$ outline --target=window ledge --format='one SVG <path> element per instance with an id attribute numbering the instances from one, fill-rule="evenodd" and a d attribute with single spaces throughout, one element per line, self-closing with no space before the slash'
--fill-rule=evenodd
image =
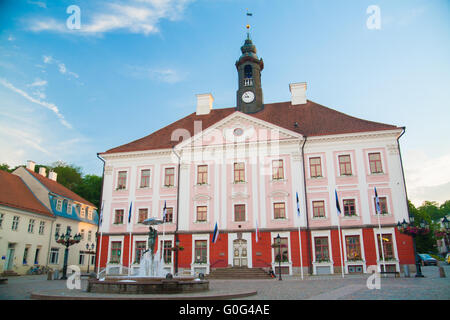
<path id="1" fill-rule="evenodd" d="M 273 222 L 288 221 L 290 220 L 287 218 L 273 218 L 272 217 L 271 222 Z"/>
<path id="2" fill-rule="evenodd" d="M 197 224 L 207 224 L 208 223 L 207 219 L 206 221 L 195 221 L 192 223 Z"/>
<path id="3" fill-rule="evenodd" d="M 247 181 L 233 181 L 232 184 L 247 184 Z"/>
<path id="4" fill-rule="evenodd" d="M 358 215 L 354 215 L 350 216 L 342 216 L 342 218 L 340 219 L 347 220 L 359 220 L 361 217 Z"/>
<path id="5" fill-rule="evenodd" d="M 310 177 L 311 180 L 318 180 L 325 179 L 325 177 L 323 176 L 313 176 L 315 177 Z"/>
<path id="6" fill-rule="evenodd" d="M 284 178 L 282 179 L 273 179 L 273 177 L 270 181 L 270 182 L 275 183 L 279 182 L 283 182 L 283 183 L 288 181 L 289 180 Z"/>
<path id="7" fill-rule="evenodd" d="M 368 175 L 371 176 L 382 176 L 387 174 L 384 172 L 376 172 L 372 173 L 372 172 Z"/>
<path id="8" fill-rule="evenodd" d="M 328 217 L 327 216 L 323 217 L 314 217 L 313 215 L 312 220 L 318 220 L 319 221 L 324 220 L 328 220 Z"/>
<path id="9" fill-rule="evenodd" d="M 163 185 L 162 188 L 167 189 L 172 189 L 177 187 L 174 185 L 169 185 L 171 186 L 165 185 Z"/>
<path id="10" fill-rule="evenodd" d="M 209 186 L 208 187 L 211 185 L 208 183 L 198 183 L 193 186 L 195 187 Z"/>

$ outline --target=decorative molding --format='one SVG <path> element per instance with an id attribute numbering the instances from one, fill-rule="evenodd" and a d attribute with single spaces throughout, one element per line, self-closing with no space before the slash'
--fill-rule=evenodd
<path id="1" fill-rule="evenodd" d="M 289 193 L 283 190 L 276 190 L 274 191 L 273 191 L 267 195 L 271 198 L 280 197 L 288 197 L 289 195 Z"/>
<path id="2" fill-rule="evenodd" d="M 209 195 L 202 194 L 198 194 L 196 195 L 192 198 L 194 202 L 195 201 L 208 201 L 212 199 Z"/>
<path id="3" fill-rule="evenodd" d="M 231 195 L 231 199 L 248 199 L 250 196 L 249 195 L 242 192 L 236 192 Z"/>
<path id="4" fill-rule="evenodd" d="M 397 145 L 395 144 L 390 144 L 386 146 L 388 150 L 390 156 L 391 155 L 399 155 L 399 150 Z"/>

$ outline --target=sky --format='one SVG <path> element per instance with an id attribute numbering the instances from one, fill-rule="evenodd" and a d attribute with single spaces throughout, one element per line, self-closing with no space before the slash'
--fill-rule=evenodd
<path id="1" fill-rule="evenodd" d="M 147 135 L 195 111 L 197 93 L 213 93 L 215 108 L 235 107 L 237 84 L 237 74 L 234 64 L 240 55 L 240 47 L 245 41 L 247 20 L 251 25 L 251 37 L 266 65 L 261 76 L 265 103 L 290 101 L 289 83 L 307 81 L 307 99 L 359 118 L 407 127 L 400 142 L 409 198 L 417 205 L 426 200 L 442 202 L 450 198 L 450 138 L 448 125 L 450 117 L 450 0 L 353 0 L 331 1 L 283 0 L 168 0 L 86 1 L 4 0 L 0 3 L 0 162 L 15 166 L 31 160 L 43 165 L 61 161 L 80 166 L 85 174 L 102 174 L 102 164 L 96 154 Z M 246 16 L 247 9 L 252 13 L 251 17 Z"/>

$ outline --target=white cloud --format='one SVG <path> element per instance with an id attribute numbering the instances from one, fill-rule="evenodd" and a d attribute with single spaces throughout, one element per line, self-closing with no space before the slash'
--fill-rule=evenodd
<path id="1" fill-rule="evenodd" d="M 32 87 L 42 87 L 47 85 L 49 83 L 45 80 L 37 79 L 35 79 L 35 81 L 27 86 Z"/>
<path id="2" fill-rule="evenodd" d="M 46 64 L 56 64 L 59 72 L 64 75 L 68 75 L 73 77 L 77 79 L 79 78 L 79 75 L 76 73 L 68 70 L 68 69 L 64 63 L 56 59 L 51 56 L 48 56 L 44 55 L 43 58 L 43 62 Z"/>
<path id="3" fill-rule="evenodd" d="M 46 3 L 41 1 L 34 1 L 28 0 L 27 3 L 31 4 L 36 5 L 42 8 L 47 8 Z"/>
<path id="4" fill-rule="evenodd" d="M 158 24 L 162 19 L 175 20 L 180 19 L 187 5 L 191 0 L 130 0 L 127 2 L 110 2 L 104 1 L 90 10 L 88 5 L 84 6 L 80 5 L 82 17 L 92 17 L 89 21 L 85 22 L 86 18 L 81 18 L 81 28 L 73 30 L 67 28 L 66 21 L 62 20 L 58 21 L 52 18 L 34 18 L 28 21 L 28 29 L 34 32 L 48 31 L 60 33 L 68 33 L 82 35 L 100 35 L 104 33 L 119 30 L 124 30 L 131 33 L 140 33 L 146 35 L 159 32 Z"/>
<path id="5" fill-rule="evenodd" d="M 411 150 L 405 154 L 404 159 L 405 177 L 408 190 L 408 196 L 414 204 L 420 204 L 426 200 L 431 200 L 441 202 L 450 199 L 450 153 L 434 157 L 421 150 Z M 446 194 L 448 199 L 445 199 L 444 194 Z M 436 191 L 440 189 L 440 193 Z"/>
<path id="6" fill-rule="evenodd" d="M 5 79 L 1 78 L 0 79 L 0 84 L 14 92 L 15 92 L 23 97 L 29 101 L 33 103 L 44 107 L 50 110 L 54 113 L 55 113 L 61 123 L 68 128 L 72 128 L 72 126 L 65 120 L 64 116 L 60 113 L 59 109 L 55 104 L 40 100 L 32 97 L 27 93 L 21 89 L 17 88 Z"/>
<path id="7" fill-rule="evenodd" d="M 11 35 L 9 35 L 7 40 L 9 41 L 13 41 L 16 39 Z"/>
<path id="8" fill-rule="evenodd" d="M 182 72 L 176 70 L 172 68 L 155 68 L 144 66 L 133 66 L 129 65 L 125 67 L 125 74 L 132 77 L 140 79 L 148 79 L 173 84 L 171 83 L 175 83 L 185 80 L 186 74 Z"/>

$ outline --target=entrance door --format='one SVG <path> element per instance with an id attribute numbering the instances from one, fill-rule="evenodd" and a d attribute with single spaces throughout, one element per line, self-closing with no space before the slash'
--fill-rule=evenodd
<path id="1" fill-rule="evenodd" d="M 10 244 L 12 243 L 8 244 L 8 249 L 7 253 L 6 260 L 5 270 L 11 270 L 13 269 L 13 265 L 15 249 L 15 244 Z"/>
<path id="2" fill-rule="evenodd" d="M 233 262 L 234 266 L 241 267 L 246 267 L 248 266 L 247 255 L 247 241 L 243 239 L 238 239 L 233 241 L 233 250 L 234 252 L 233 256 L 234 256 Z"/>

